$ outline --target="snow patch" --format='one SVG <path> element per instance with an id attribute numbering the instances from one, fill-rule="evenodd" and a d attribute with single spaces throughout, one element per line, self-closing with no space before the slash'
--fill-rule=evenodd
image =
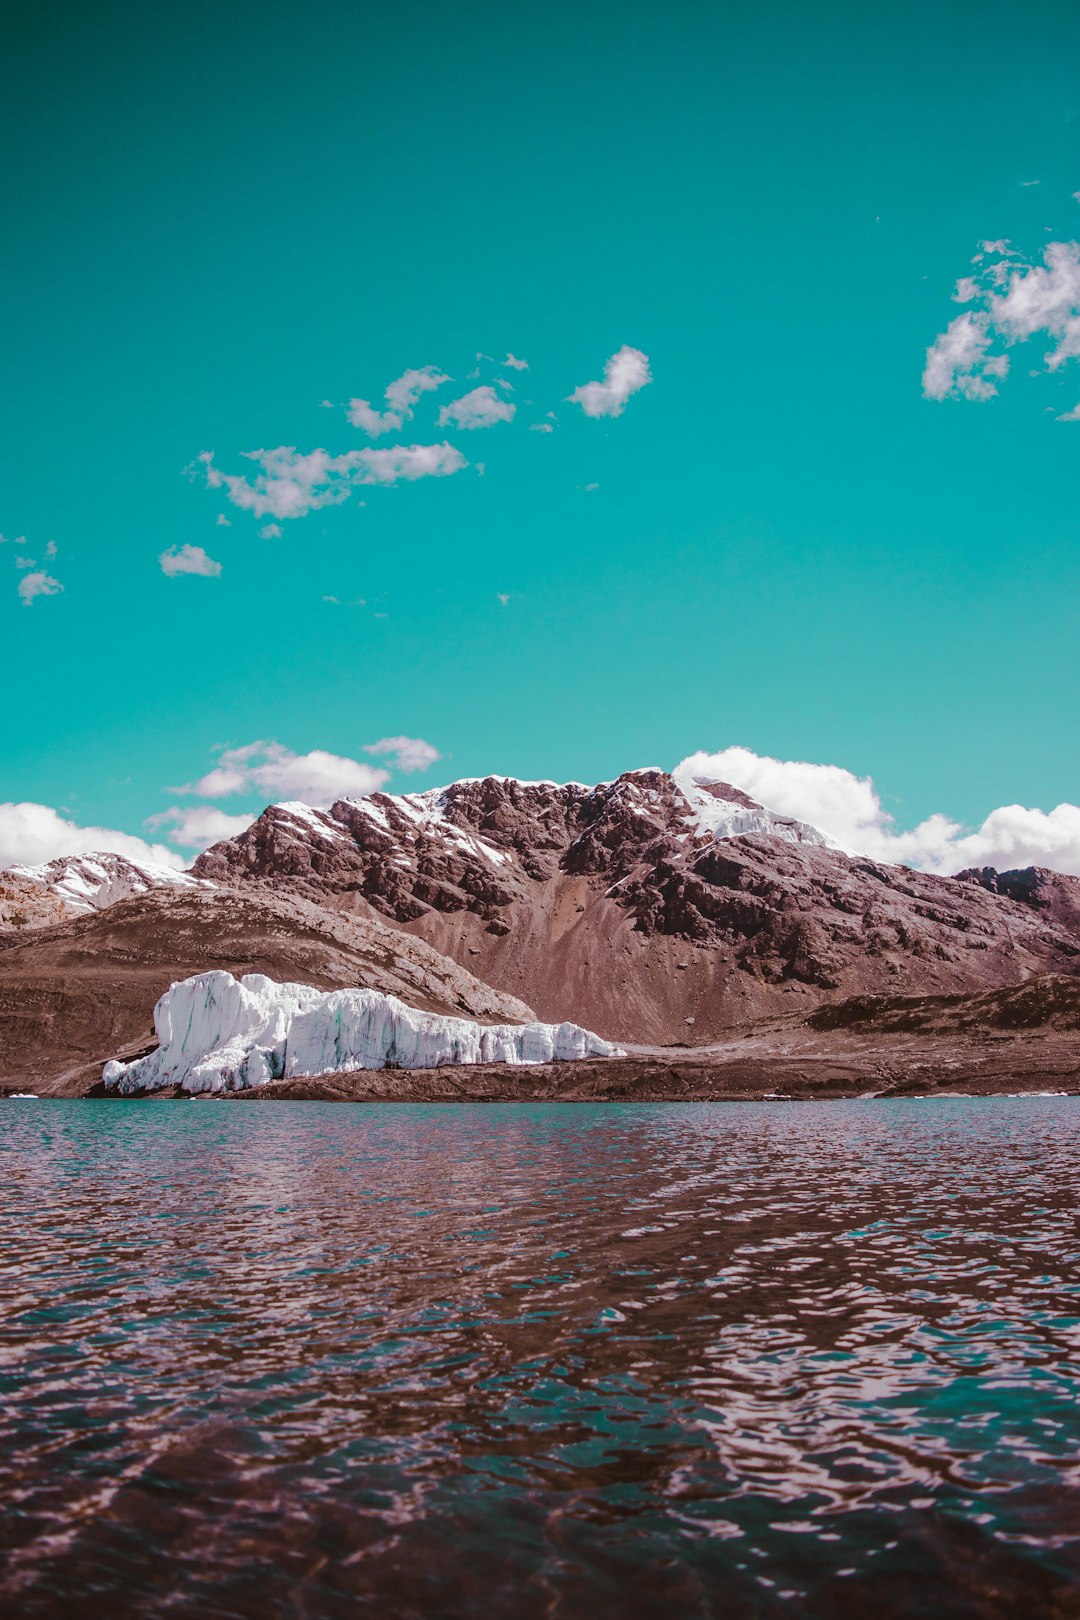
<path id="1" fill-rule="evenodd" d="M 307 825 L 319 835 L 329 840 L 340 839 L 346 836 L 325 813 L 321 813 L 305 803 L 298 801 L 285 801 L 275 805 L 276 809 Z"/>
<path id="2" fill-rule="evenodd" d="M 686 801 L 690 812 L 688 818 L 694 836 L 722 840 L 755 833 L 777 838 L 787 842 L 838 850 L 845 848 L 821 830 L 796 819 L 779 815 L 741 794 L 729 798 L 717 790 L 725 787 L 702 778 L 682 776 L 676 778 L 676 785 Z"/>
<path id="3" fill-rule="evenodd" d="M 32 882 L 66 902 L 73 912 L 84 913 L 103 909 L 119 901 L 162 887 L 195 889 L 217 887 L 211 882 L 194 878 L 191 874 L 148 863 L 136 863 L 116 854 L 105 852 L 99 854 L 60 857 L 43 864 L 11 866 L 7 871 Z"/>
<path id="4" fill-rule="evenodd" d="M 190 1094 L 254 1088 L 274 1080 L 389 1067 L 408 1070 L 474 1063 L 536 1064 L 551 1061 L 623 1055 L 622 1050 L 575 1024 L 484 1025 L 468 1019 L 435 1014 L 408 1007 L 396 997 L 366 988 L 326 992 L 296 983 L 279 983 L 256 973 L 238 980 L 225 971 L 210 971 L 175 984 L 156 1003 L 154 1020 L 159 1049 L 127 1064 L 112 1059 L 103 1069 L 105 1088 L 123 1095 L 177 1085 Z"/>

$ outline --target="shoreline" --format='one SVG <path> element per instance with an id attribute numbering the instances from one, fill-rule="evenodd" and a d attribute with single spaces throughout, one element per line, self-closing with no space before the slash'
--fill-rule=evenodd
<path id="1" fill-rule="evenodd" d="M 206 1100 L 259 1102 L 298 1101 L 433 1103 L 647 1102 L 704 1102 L 870 1100 L 923 1097 L 1043 1094 L 1080 1095 L 1080 1045 L 1075 1034 L 1055 1031 L 1019 1036 L 976 1036 L 965 1039 L 834 1040 L 814 1047 L 759 1039 L 735 1041 L 723 1048 L 639 1051 L 623 1057 L 586 1059 L 533 1065 L 475 1064 L 411 1070 L 372 1069 L 278 1081 L 242 1090 L 192 1093 L 175 1086 L 124 1096 L 105 1090 L 98 1065 L 87 1065 L 51 1084 L 29 1077 L 0 1087 L 0 1098 L 33 1091 L 39 1099 L 58 1097 L 122 1101 Z"/>

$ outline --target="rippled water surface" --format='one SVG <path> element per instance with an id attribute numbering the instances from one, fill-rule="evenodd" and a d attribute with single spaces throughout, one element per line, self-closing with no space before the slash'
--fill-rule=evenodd
<path id="1" fill-rule="evenodd" d="M 0 1104 L 0 1558 L 0 1609 L 23 1616 L 321 1617 L 798 1616 L 1080 1616 L 1080 1234 L 1080 1103 L 1031 1098 L 880 1103 L 598 1106 L 437 1106 L 17 1101 Z"/>

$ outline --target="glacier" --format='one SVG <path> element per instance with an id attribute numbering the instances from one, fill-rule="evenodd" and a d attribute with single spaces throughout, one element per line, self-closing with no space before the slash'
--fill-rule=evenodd
<path id="1" fill-rule="evenodd" d="M 409 1007 L 395 996 L 362 987 L 326 992 L 298 983 L 279 983 L 259 973 L 238 978 L 216 969 L 173 984 L 154 1006 L 154 1024 L 160 1045 L 153 1052 L 127 1063 L 111 1059 L 103 1068 L 105 1089 L 123 1096 L 175 1086 L 191 1094 L 248 1089 L 277 1080 L 382 1068 L 419 1069 L 470 1063 L 538 1064 L 550 1061 L 624 1055 L 621 1049 L 573 1023 L 482 1024 L 466 1018 L 436 1014 Z"/>

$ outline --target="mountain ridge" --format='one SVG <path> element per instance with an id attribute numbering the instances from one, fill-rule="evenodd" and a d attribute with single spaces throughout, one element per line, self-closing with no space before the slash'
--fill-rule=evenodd
<path id="1" fill-rule="evenodd" d="M 816 828 L 772 813 L 729 784 L 679 780 L 647 768 L 591 787 L 492 777 L 466 779 L 418 796 L 381 794 L 336 801 L 329 810 L 270 805 L 244 833 L 212 846 L 192 864 L 192 874 L 225 885 L 292 891 L 330 909 L 379 917 L 424 940 L 492 985 L 529 1001 L 543 1018 L 573 1017 L 615 1040 L 700 1040 L 760 1017 L 857 994 L 950 994 L 1002 988 L 1042 972 L 1080 972 L 1080 881 L 1040 870 L 941 877 L 852 855 Z"/>

